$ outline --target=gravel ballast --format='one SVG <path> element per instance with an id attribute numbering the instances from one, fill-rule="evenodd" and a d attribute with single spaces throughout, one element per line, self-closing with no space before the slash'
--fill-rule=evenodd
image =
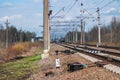
<path id="1" fill-rule="evenodd" d="M 59 51 L 67 49 L 68 48 L 65 48 L 56 44 L 52 44 L 51 46 L 50 55 L 48 58 L 40 60 L 38 64 L 39 65 L 39 69 L 38 73 L 33 74 L 29 79 L 30 80 L 120 80 L 120 75 L 115 74 L 111 72 L 110 71 L 105 69 L 101 67 L 98 67 L 94 65 L 93 64 L 93 63 L 81 57 L 77 54 L 73 54 L 67 55 L 62 52 L 59 52 L 58 55 L 55 55 L 55 51 L 57 50 Z M 77 62 L 89 65 L 93 65 L 94 66 L 89 67 L 85 67 L 84 69 L 72 72 L 67 71 L 68 67 L 67 69 L 67 64 L 70 63 L 74 63 L 72 62 Z M 60 66 L 61 64 L 60 68 L 56 68 L 55 63 L 55 59 L 58 58 L 60 59 Z M 47 76 L 46 77 L 46 73 L 50 74 L 49 73 L 51 74 Z"/>

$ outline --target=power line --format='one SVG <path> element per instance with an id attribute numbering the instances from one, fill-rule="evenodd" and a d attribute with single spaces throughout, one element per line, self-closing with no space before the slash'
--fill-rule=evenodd
<path id="1" fill-rule="evenodd" d="M 81 7 L 81 5 L 79 1 L 80 0 L 76 1 L 78 2 L 78 6 Z"/>
<path id="2" fill-rule="evenodd" d="M 50 18 L 51 19 L 55 17 L 57 15 L 58 15 L 62 10 L 63 12 L 65 7 L 62 7 L 61 9 Z"/>
<path id="3" fill-rule="evenodd" d="M 84 9 L 91 17 L 89 18 L 93 18 L 97 20 L 93 15 L 94 14 L 92 14 L 85 9 Z"/>
<path id="4" fill-rule="evenodd" d="M 68 6 L 69 7 L 66 6 L 62 7 L 59 11 L 52 16 L 51 19 L 56 17 L 56 15 L 58 15 L 60 12 L 65 10 L 65 8 L 69 9 L 66 14 L 63 14 L 63 16 L 58 16 L 58 17 L 62 18 L 66 16 L 68 13 L 70 9 L 69 6 L 73 5 L 75 1 L 71 2 Z M 77 1 L 78 0 L 76 0 L 76 1 Z"/>
<path id="5" fill-rule="evenodd" d="M 70 4 L 66 6 L 66 10 L 68 10 L 70 6 L 74 3 L 74 0 L 71 1 L 73 2 L 69 3 Z"/>
<path id="6" fill-rule="evenodd" d="M 69 12 L 71 10 L 78 0 L 75 0 L 72 5 L 68 10 L 66 13 L 63 17 L 64 18 Z"/>
<path id="7" fill-rule="evenodd" d="M 101 10 L 106 7 L 110 4 L 116 0 L 112 0 L 106 4 L 102 7 L 99 9 Z"/>
<path id="8" fill-rule="evenodd" d="M 99 5 L 103 3 L 105 1 L 103 0 L 99 3 Z"/>
<path id="9" fill-rule="evenodd" d="M 88 6 L 92 6 L 94 9 L 95 6 L 94 5 L 90 5 L 87 0 L 84 0 L 85 2 Z"/>

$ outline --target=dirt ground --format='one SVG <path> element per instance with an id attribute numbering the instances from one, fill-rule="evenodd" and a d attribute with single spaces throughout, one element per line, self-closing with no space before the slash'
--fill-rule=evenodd
<path id="1" fill-rule="evenodd" d="M 95 66 L 89 67 L 85 67 L 84 69 L 72 72 L 66 71 L 68 70 L 67 65 L 68 63 L 77 62 L 83 63 L 89 65 L 94 64 L 89 61 L 83 58 L 76 54 L 73 54 L 67 55 L 62 52 L 58 52 L 60 53 L 57 55 L 55 55 L 55 50 L 62 51 L 60 50 L 64 50 L 67 49 L 63 47 L 55 44 L 53 44 L 51 45 L 50 56 L 48 58 L 40 60 L 38 64 L 39 65 L 39 69 L 38 73 L 32 75 L 29 79 L 30 80 L 120 80 L 120 75 L 115 74 L 103 68 Z M 60 68 L 56 68 L 55 65 L 55 59 L 57 58 L 61 59 L 60 60 L 61 67 Z M 52 73 L 51 75 L 47 76 L 45 76 L 46 73 L 50 73 L 48 72 Z"/>

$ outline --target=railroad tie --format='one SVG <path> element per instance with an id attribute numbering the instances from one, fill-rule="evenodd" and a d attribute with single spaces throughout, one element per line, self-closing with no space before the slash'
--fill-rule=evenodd
<path id="1" fill-rule="evenodd" d="M 80 53 L 75 53 L 78 54 L 82 57 L 90 61 L 96 63 L 94 62 L 102 61 L 98 59 L 84 54 Z"/>
<path id="2" fill-rule="evenodd" d="M 109 70 L 114 73 L 119 74 L 120 74 L 120 67 L 110 64 L 108 64 L 103 67 L 108 70 Z"/>

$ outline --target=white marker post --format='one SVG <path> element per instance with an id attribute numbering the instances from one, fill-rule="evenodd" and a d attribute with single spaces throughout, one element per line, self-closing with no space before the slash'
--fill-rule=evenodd
<path id="1" fill-rule="evenodd" d="M 60 68 L 60 59 L 57 58 L 56 61 L 56 68 Z"/>

